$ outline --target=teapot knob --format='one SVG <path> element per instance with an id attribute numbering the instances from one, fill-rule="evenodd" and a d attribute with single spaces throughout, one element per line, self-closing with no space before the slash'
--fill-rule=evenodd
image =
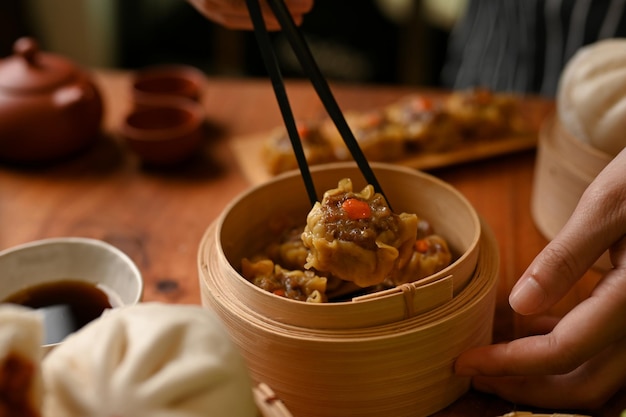
<path id="1" fill-rule="evenodd" d="M 32 38 L 26 37 L 22 37 L 15 42 L 13 48 L 16 55 L 20 56 L 30 65 L 36 65 L 36 57 L 39 51 L 39 47 L 37 42 Z"/>

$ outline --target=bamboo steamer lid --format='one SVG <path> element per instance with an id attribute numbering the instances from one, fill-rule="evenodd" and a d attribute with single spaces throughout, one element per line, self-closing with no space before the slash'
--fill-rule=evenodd
<path id="1" fill-rule="evenodd" d="M 312 304 L 288 300 L 261 290 L 241 277 L 233 266 L 239 257 L 262 239 L 263 226 L 279 209 L 300 215 L 304 223 L 309 204 L 298 173 L 289 173 L 252 189 L 234 201 L 217 221 L 208 228 L 201 242 L 198 255 L 202 304 L 216 311 L 240 348 L 254 379 L 270 386 L 295 417 L 379 416 L 385 414 L 396 416 L 426 416 L 444 408 L 469 389 L 470 379 L 453 376 L 453 363 L 458 354 L 473 346 L 490 343 L 492 330 L 499 256 L 496 242 L 491 232 L 463 197 L 449 185 L 418 171 L 382 164 L 373 164 L 377 176 L 395 211 L 417 212 L 435 224 L 435 230 L 450 240 L 461 263 L 448 271 L 388 294 L 340 303 Z M 333 164 L 314 168 L 312 174 L 317 186 L 331 188 L 343 177 L 351 177 L 357 184 L 358 170 L 353 164 Z"/>

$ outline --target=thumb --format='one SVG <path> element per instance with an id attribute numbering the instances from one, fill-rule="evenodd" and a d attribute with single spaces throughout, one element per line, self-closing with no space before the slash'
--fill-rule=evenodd
<path id="1" fill-rule="evenodd" d="M 510 305 L 518 314 L 527 315 L 540 313 L 548 309 L 564 296 L 579 278 L 585 273 L 586 269 L 575 254 L 579 249 L 572 247 L 572 243 L 564 240 L 552 240 L 535 259 L 521 277 L 511 291 L 509 298 Z"/>

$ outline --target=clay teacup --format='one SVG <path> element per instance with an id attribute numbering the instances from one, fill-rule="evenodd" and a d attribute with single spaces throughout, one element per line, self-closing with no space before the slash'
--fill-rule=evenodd
<path id="1" fill-rule="evenodd" d="M 206 77 L 201 71 L 194 67 L 185 65 L 159 65 L 145 68 L 136 72 L 132 84 L 132 94 L 134 102 L 141 102 L 162 96 L 169 97 L 178 97 L 185 98 L 196 101 L 200 101 L 206 84 Z"/>
<path id="2" fill-rule="evenodd" d="M 193 101 L 186 99 L 167 98 L 151 100 L 150 105 L 139 105 L 127 115 L 119 129 L 120 135 L 134 153 L 136 153 L 145 164 L 156 166 L 165 166 L 177 164 L 189 158 L 199 148 L 203 135 L 203 128 L 204 118 L 201 105 Z"/>

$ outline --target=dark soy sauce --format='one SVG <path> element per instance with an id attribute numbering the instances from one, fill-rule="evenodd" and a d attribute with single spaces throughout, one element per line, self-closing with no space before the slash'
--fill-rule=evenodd
<path id="1" fill-rule="evenodd" d="M 45 331 L 44 344 L 58 343 L 71 333 L 79 329 L 91 321 L 99 317 L 103 311 L 113 307 L 109 294 L 96 285 L 82 281 L 67 279 L 28 287 L 8 297 L 2 302 L 17 304 L 43 311 L 44 327 Z"/>

